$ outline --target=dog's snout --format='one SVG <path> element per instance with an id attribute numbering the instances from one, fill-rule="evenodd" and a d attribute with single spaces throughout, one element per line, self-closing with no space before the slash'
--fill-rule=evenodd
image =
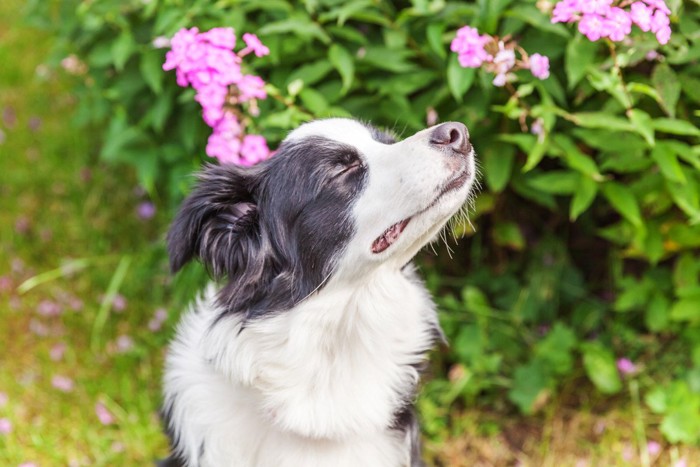
<path id="1" fill-rule="evenodd" d="M 430 135 L 430 143 L 436 146 L 448 148 L 462 155 L 467 155 L 471 150 L 471 145 L 467 128 L 464 124 L 457 122 L 448 122 L 437 126 Z"/>

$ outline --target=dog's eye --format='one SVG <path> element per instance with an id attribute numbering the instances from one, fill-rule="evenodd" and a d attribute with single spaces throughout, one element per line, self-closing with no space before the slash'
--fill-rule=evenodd
<path id="1" fill-rule="evenodd" d="M 356 172 L 356 171 L 364 169 L 364 164 L 360 161 L 354 161 L 348 164 L 339 165 L 338 171 L 336 172 L 335 177 L 339 177 L 340 176 L 345 175 Z"/>

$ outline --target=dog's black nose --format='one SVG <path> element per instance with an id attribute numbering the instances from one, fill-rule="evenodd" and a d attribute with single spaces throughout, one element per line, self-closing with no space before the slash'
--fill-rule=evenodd
<path id="1" fill-rule="evenodd" d="M 432 132 L 430 136 L 430 143 L 436 146 L 449 148 L 458 153 L 463 155 L 467 155 L 471 151 L 472 147 L 468 135 L 468 130 L 464 124 L 457 122 L 447 122 L 436 127 Z"/>

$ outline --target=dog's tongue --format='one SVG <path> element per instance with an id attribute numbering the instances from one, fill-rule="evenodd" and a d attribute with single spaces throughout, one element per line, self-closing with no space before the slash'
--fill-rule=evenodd
<path id="1" fill-rule="evenodd" d="M 388 228 L 384 233 L 373 242 L 372 247 L 372 253 L 380 253 L 385 250 L 398 239 L 400 235 L 408 224 L 411 218 L 408 218 L 397 223 Z"/>

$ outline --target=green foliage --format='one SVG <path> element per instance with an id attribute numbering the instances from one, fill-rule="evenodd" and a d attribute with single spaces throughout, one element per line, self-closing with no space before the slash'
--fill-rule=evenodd
<path id="1" fill-rule="evenodd" d="M 352 115 L 406 134 L 425 128 L 427 116 L 466 122 L 480 157 L 485 183 L 471 216 L 477 232 L 468 225 L 453 225 L 455 235 L 471 237 L 458 248 L 454 260 L 422 258 L 429 285 L 438 298 L 442 322 L 452 347 L 439 356 L 439 371 L 450 369 L 450 381 L 439 377 L 428 384 L 422 404 L 428 433 L 438 437 L 449 424 L 447 413 L 437 410 L 441 405 L 487 403 L 508 400 L 526 414 L 538 411 L 565 382 L 586 378 L 600 394 L 614 394 L 624 387 L 614 361 L 623 356 L 643 362 L 653 378 L 640 379 L 650 407 L 663 416 L 660 429 L 671 442 L 696 442 L 700 427 L 698 375 L 700 364 L 700 134 L 698 127 L 700 95 L 700 12 L 696 2 L 673 2 L 673 37 L 654 59 L 655 43 L 640 34 L 633 46 L 589 41 L 569 27 L 552 23 L 531 1 L 409 2 L 313 0 L 308 2 L 239 0 L 211 1 L 67 0 L 59 3 L 34 2 L 33 19 L 57 30 L 56 60 L 75 52 L 87 64 L 87 73 L 76 78 L 79 119 L 103 130 L 102 159 L 133 166 L 141 182 L 153 194 L 177 203 L 188 186 L 188 175 L 202 163 L 207 133 L 191 91 L 176 87 L 174 76 L 161 71 L 165 51 L 151 45 L 156 36 L 169 37 L 182 27 L 233 26 L 238 33 L 256 32 L 269 47 L 271 55 L 254 63 L 274 99 L 261 102 L 257 129 L 273 143 L 298 124 L 315 117 Z M 522 74 L 513 88 L 494 88 L 487 72 L 461 68 L 448 46 L 456 30 L 467 23 L 489 33 L 515 36 L 526 50 L 550 56 L 552 75 L 542 82 Z M 648 355 L 644 346 L 667 349 L 657 344 L 674 341 L 669 354 Z M 543 125 L 541 135 L 528 133 L 536 119 Z M 672 362 L 670 367 L 656 367 L 656 359 Z"/>

